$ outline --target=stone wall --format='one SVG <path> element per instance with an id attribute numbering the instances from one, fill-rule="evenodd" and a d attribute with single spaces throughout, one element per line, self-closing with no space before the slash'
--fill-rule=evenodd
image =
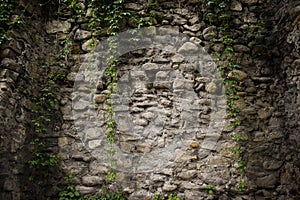
<path id="1" fill-rule="evenodd" d="M 290 26 L 299 14 L 299 5 L 293 1 L 243 0 L 231 2 L 230 13 L 234 19 L 230 22 L 233 26 L 232 35 L 239 67 L 236 72 L 241 90 L 238 103 L 242 110 L 240 118 L 242 125 L 232 132 L 227 127 L 230 119 L 224 116 L 225 107 L 224 88 L 217 73 L 212 73 L 216 66 L 212 60 L 216 52 L 222 52 L 224 48 L 221 43 L 212 44 L 211 39 L 217 35 L 216 27 L 206 24 L 198 1 L 191 0 L 174 2 L 162 0 L 158 1 L 159 6 L 150 7 L 145 1 L 141 1 L 125 4 L 127 9 L 142 15 L 151 12 L 154 17 L 151 22 L 156 26 L 137 36 L 140 40 L 135 43 L 122 43 L 127 49 L 121 49 L 122 54 L 118 65 L 119 91 L 114 97 L 115 118 L 118 123 L 118 134 L 119 140 L 116 146 L 119 152 L 116 156 L 118 163 L 118 178 L 114 184 L 108 184 L 104 178 L 109 160 L 106 156 L 104 136 L 104 124 L 106 117 L 104 102 L 107 91 L 105 71 L 105 40 L 107 36 L 104 31 L 100 31 L 98 37 L 102 39 L 95 51 L 89 45 L 92 34 L 87 28 L 88 14 L 87 4 L 83 0 L 81 4 L 87 15 L 74 21 L 67 12 L 61 19 L 45 15 L 35 3 L 20 2 L 19 10 L 26 9 L 23 13 L 16 11 L 24 20 L 24 24 L 9 33 L 12 40 L 1 47 L 0 86 L 1 148 L 0 199 L 45 199 L 49 197 L 55 199 L 57 191 L 50 189 L 52 184 L 65 185 L 62 174 L 75 174 L 71 181 L 81 193 L 89 195 L 97 194 L 107 184 L 111 190 L 124 190 L 129 199 L 150 199 L 157 193 L 164 194 L 175 193 L 182 199 L 299 199 L 299 123 L 299 23 Z M 56 94 L 57 101 L 52 112 L 52 124 L 45 137 L 49 152 L 58 153 L 60 160 L 55 180 L 49 179 L 49 183 L 41 186 L 30 182 L 27 178 L 35 171 L 27 165 L 31 157 L 31 148 L 29 144 L 33 137 L 34 128 L 31 121 L 35 117 L 30 110 L 37 109 L 33 97 L 40 91 L 45 71 L 41 66 L 46 63 L 50 63 L 51 70 L 67 73 L 66 81 L 62 82 Z M 243 156 L 246 167 L 245 173 L 238 173 L 232 149 L 241 144 L 246 150 Z M 63 47 L 56 41 L 67 37 L 72 43 L 67 60 L 58 60 L 57 55 Z M 260 21 L 262 22 L 254 43 L 249 28 Z M 236 134 L 243 134 L 246 140 L 238 145 L 230 138 Z M 237 188 L 240 182 L 245 182 L 247 186 L 244 193 L 239 193 Z M 215 186 L 214 195 L 208 195 L 207 186 Z M 134 22 L 129 19 L 123 27 L 133 28 Z M 123 32 L 123 38 L 133 37 Z M 94 66 L 93 57 L 98 57 Z M 66 67 L 61 67 L 60 63 L 66 63 Z M 99 80 L 87 79 L 91 76 Z"/>

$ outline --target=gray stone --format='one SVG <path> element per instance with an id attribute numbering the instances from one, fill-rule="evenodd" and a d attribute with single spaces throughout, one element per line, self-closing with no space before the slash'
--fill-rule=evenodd
<path id="1" fill-rule="evenodd" d="M 209 93 L 215 93 L 217 90 L 217 85 L 213 82 L 208 83 L 205 87 L 205 90 Z"/>
<path id="2" fill-rule="evenodd" d="M 72 158 L 77 161 L 81 161 L 88 162 L 91 160 L 91 156 L 90 158 L 89 155 L 85 155 L 84 153 L 78 152 L 80 153 L 76 153 L 72 154 Z"/>
<path id="3" fill-rule="evenodd" d="M 182 25 L 186 24 L 187 20 L 177 15 L 175 15 L 172 23 L 178 25 Z"/>
<path id="4" fill-rule="evenodd" d="M 271 174 L 266 176 L 258 178 L 257 177 L 256 183 L 258 187 L 265 188 L 274 188 L 277 182 L 277 179 L 275 175 Z"/>
<path id="5" fill-rule="evenodd" d="M 6 48 L 0 51 L 0 58 L 4 58 L 7 57 L 12 53 L 10 49 L 8 48 Z"/>
<path id="6" fill-rule="evenodd" d="M 173 63 L 182 63 L 184 61 L 184 57 L 178 54 L 174 55 L 171 59 Z"/>
<path id="7" fill-rule="evenodd" d="M 9 178 L 5 179 L 3 186 L 3 189 L 6 191 L 10 191 L 14 190 L 15 187 L 14 187 L 16 183 L 15 180 L 11 179 L 7 179 Z"/>
<path id="8" fill-rule="evenodd" d="M 80 40 L 89 39 L 91 36 L 92 35 L 90 31 L 80 30 L 82 29 L 77 29 L 77 31 L 76 31 L 74 36 L 74 40 Z"/>
<path id="9" fill-rule="evenodd" d="M 90 39 L 88 40 L 82 44 L 81 49 L 82 47 L 82 50 L 89 52 L 89 51 L 93 51 L 96 47 L 98 45 L 99 41 L 95 39 Z"/>
<path id="10" fill-rule="evenodd" d="M 201 24 L 195 24 L 191 26 L 184 24 L 186 25 L 183 25 L 184 28 L 190 31 L 195 32 L 199 31 L 201 27 Z"/>
<path id="11" fill-rule="evenodd" d="M 192 37 L 191 36 L 190 41 L 198 45 L 200 45 L 202 41 L 200 38 L 196 37 Z"/>
<path id="12" fill-rule="evenodd" d="M 75 190 L 78 190 L 81 194 L 86 195 L 87 194 L 91 194 L 95 192 L 96 190 L 97 189 L 93 187 L 79 186 L 74 187 L 77 189 Z"/>
<path id="13" fill-rule="evenodd" d="M 88 146 L 90 149 L 94 149 L 100 146 L 101 146 L 101 144 L 102 140 L 92 140 L 88 142 Z"/>
<path id="14" fill-rule="evenodd" d="M 195 66 L 193 64 L 187 63 L 183 63 L 185 64 L 180 64 L 179 68 L 181 68 L 179 69 L 185 72 L 194 72 L 195 70 Z"/>
<path id="15" fill-rule="evenodd" d="M 173 89 L 191 89 L 193 86 L 193 81 L 179 79 L 175 79 L 173 83 Z"/>
<path id="16" fill-rule="evenodd" d="M 178 52 L 181 53 L 186 53 L 184 54 L 189 53 L 193 53 L 197 51 L 198 51 L 198 46 L 191 42 L 187 42 L 185 43 L 179 48 Z"/>
<path id="17" fill-rule="evenodd" d="M 163 174 L 170 176 L 174 175 L 173 174 L 173 169 L 171 168 L 165 168 L 163 169 L 162 169 L 160 173 Z"/>
<path id="18" fill-rule="evenodd" d="M 159 28 L 159 33 L 164 36 L 174 35 L 178 35 L 179 31 L 179 27 L 177 26 L 164 26 Z"/>
<path id="19" fill-rule="evenodd" d="M 195 80 L 200 83 L 205 83 L 209 81 L 210 79 L 207 77 L 196 77 Z"/>
<path id="20" fill-rule="evenodd" d="M 208 27 L 204 29 L 202 35 L 203 33 L 203 38 L 206 40 L 210 40 L 216 37 L 216 32 L 217 30 L 215 26 L 212 26 Z"/>
<path id="21" fill-rule="evenodd" d="M 146 200 L 151 199 L 153 195 L 150 192 L 143 189 L 139 189 L 141 190 L 136 191 L 131 194 L 130 195 L 128 199 L 133 200 L 140 200 L 144 199 Z"/>
<path id="22" fill-rule="evenodd" d="M 211 167 L 221 167 L 225 169 L 226 168 L 230 167 L 231 164 L 230 164 L 229 160 L 219 155 L 214 155 L 216 156 L 209 156 L 206 161 L 206 165 L 210 166 Z"/>
<path id="23" fill-rule="evenodd" d="M 270 107 L 271 108 L 264 108 L 257 111 L 259 112 L 257 112 L 260 119 L 266 119 L 270 117 L 272 115 L 274 108 Z"/>
<path id="24" fill-rule="evenodd" d="M 214 44 L 212 47 L 212 49 L 216 52 L 220 52 L 224 51 L 224 46 L 225 48 L 224 44 L 222 44 L 216 43 L 218 44 Z"/>
<path id="25" fill-rule="evenodd" d="M 204 196 L 204 194 L 196 190 L 185 190 L 184 192 L 185 200 L 205 200 L 203 199 L 208 200 L 210 200 L 214 197 L 209 198 L 211 197 L 208 197 Z"/>
<path id="26" fill-rule="evenodd" d="M 254 4 L 258 2 L 258 0 L 242 0 L 243 3 L 250 4 Z"/>
<path id="27" fill-rule="evenodd" d="M 55 20 L 48 22 L 46 25 L 46 31 L 49 35 L 50 34 L 61 32 L 68 32 L 70 30 L 71 26 L 72 25 L 68 22 L 66 21 L 62 21 Z"/>
<path id="28" fill-rule="evenodd" d="M 156 82 L 153 84 L 153 88 L 160 89 L 170 89 L 171 87 L 171 83 L 167 81 L 159 81 L 161 82 Z"/>
<path id="29" fill-rule="evenodd" d="M 162 148 L 165 147 L 165 139 L 163 138 L 159 138 L 157 141 L 157 146 L 158 148 Z"/>
<path id="30" fill-rule="evenodd" d="M 161 103 L 162 105 L 168 107 L 166 106 L 171 106 L 172 104 L 172 102 L 170 100 L 164 99 L 160 101 L 162 102 Z"/>
<path id="31" fill-rule="evenodd" d="M 151 150 L 151 146 L 147 144 L 141 144 L 136 146 L 136 150 L 141 153 L 149 153 Z"/>
<path id="32" fill-rule="evenodd" d="M 299 5 L 295 7 L 290 10 L 290 15 L 294 17 L 295 19 L 299 14 L 300 16 L 300 5 Z"/>
<path id="33" fill-rule="evenodd" d="M 189 146 L 193 148 L 198 148 L 200 145 L 198 141 L 193 140 L 189 140 L 188 143 Z"/>
<path id="34" fill-rule="evenodd" d="M 151 120 L 154 116 L 155 115 L 151 112 L 145 112 L 141 114 L 141 117 L 147 119 L 147 120 Z"/>
<path id="35" fill-rule="evenodd" d="M 292 75 L 297 76 L 299 76 L 300 74 L 300 59 L 296 59 L 292 64 L 291 67 L 293 70 L 293 71 Z"/>
<path id="36" fill-rule="evenodd" d="M 163 186 L 162 190 L 166 192 L 170 192 L 175 190 L 179 187 L 177 185 L 173 184 L 165 183 Z"/>
<path id="37" fill-rule="evenodd" d="M 156 80 L 158 81 L 162 81 L 170 79 L 169 78 L 169 73 L 170 75 L 169 71 L 160 71 L 156 73 Z"/>
<path id="38" fill-rule="evenodd" d="M 162 56 L 156 56 L 155 58 L 154 56 L 153 62 L 158 63 L 168 63 L 169 61 L 169 59 L 165 58 Z"/>
<path id="39" fill-rule="evenodd" d="M 133 123 L 140 126 L 144 126 L 148 125 L 148 121 L 144 119 L 140 119 L 133 121 Z"/>
<path id="40" fill-rule="evenodd" d="M 198 185 L 194 183 L 190 182 L 188 182 L 184 181 L 183 183 L 182 181 L 181 187 L 185 188 L 186 189 L 198 190 L 202 188 Z"/>
<path id="41" fill-rule="evenodd" d="M 135 189 L 128 187 L 127 187 L 123 189 L 123 192 L 130 194 L 134 192 L 135 190 Z"/>
<path id="42" fill-rule="evenodd" d="M 138 11 L 142 10 L 144 6 L 139 4 L 133 3 L 126 3 L 125 6 L 126 9 L 135 10 L 133 11 Z"/>
<path id="43" fill-rule="evenodd" d="M 67 80 L 71 82 L 74 82 L 76 78 L 77 73 L 76 72 L 72 72 L 67 75 Z"/>
<path id="44" fill-rule="evenodd" d="M 217 141 L 218 140 L 204 140 L 201 144 L 201 148 L 209 150 L 215 150 L 216 149 Z"/>
<path id="45" fill-rule="evenodd" d="M 102 184 L 104 179 L 102 178 L 104 177 L 98 176 L 92 176 L 88 175 L 83 177 L 82 178 L 82 184 L 86 186 L 94 186 Z"/>
<path id="46" fill-rule="evenodd" d="M 176 160 L 179 161 L 190 161 L 197 160 L 197 156 L 195 155 L 193 154 L 195 153 L 189 152 L 185 152 L 179 151 L 174 153 L 176 153 Z"/>
<path id="47" fill-rule="evenodd" d="M 258 20 L 255 16 L 254 14 L 250 15 L 252 14 L 248 15 L 243 18 L 243 22 L 248 23 L 257 23 L 257 19 Z M 253 47 L 255 46 L 251 46 L 249 42 L 248 46 Z M 255 43 L 252 44 L 255 45 Z"/>
<path id="48" fill-rule="evenodd" d="M 154 174 L 150 176 L 150 179 L 156 182 L 160 181 L 163 182 L 165 181 L 166 176 L 157 174 Z"/>
<path id="49" fill-rule="evenodd" d="M 283 161 L 275 160 L 267 160 L 263 162 L 263 167 L 268 170 L 276 170 L 280 168 L 283 164 Z"/>
<path id="50" fill-rule="evenodd" d="M 157 64 L 153 63 L 145 63 L 144 65 L 143 63 L 142 69 L 145 70 L 158 70 L 159 68 L 159 66 Z"/>
<path id="51" fill-rule="evenodd" d="M 94 98 L 95 103 L 99 104 L 104 103 L 107 97 L 107 95 L 103 94 L 96 94 L 95 93 Z"/>
<path id="52" fill-rule="evenodd" d="M 8 47 L 9 45 L 9 48 L 18 54 L 21 54 L 24 50 L 22 46 L 24 44 L 21 44 L 21 42 L 15 39 L 10 39 L 9 42 Z"/>
<path id="53" fill-rule="evenodd" d="M 145 71 L 132 70 L 131 72 L 130 70 L 130 74 L 132 79 L 141 80 L 145 80 L 147 79 L 147 75 L 146 75 Z"/>
<path id="54" fill-rule="evenodd" d="M 8 86 L 6 82 L 0 82 L 0 91 L 7 91 L 9 87 Z"/>
<path id="55" fill-rule="evenodd" d="M 199 22 L 199 20 L 198 16 L 196 16 L 192 17 L 192 18 L 188 20 L 191 24 L 195 24 Z"/>
<path id="56" fill-rule="evenodd" d="M 246 47 L 248 46 L 242 45 L 234 45 L 234 47 L 235 51 L 240 52 L 241 52 L 245 53 L 250 52 L 250 48 Z"/>
<path id="57" fill-rule="evenodd" d="M 61 137 L 59 138 L 58 139 L 58 145 L 59 147 L 63 147 L 67 145 L 68 143 L 68 138 L 66 137 Z"/>
<path id="58" fill-rule="evenodd" d="M 171 23 L 169 21 L 164 19 L 164 21 L 163 19 L 161 23 L 163 24 L 161 25 L 169 25 Z"/>
<path id="59" fill-rule="evenodd" d="M 236 80 L 241 81 L 245 79 L 246 79 L 247 75 L 245 72 L 238 70 L 235 70 L 231 71 L 228 75 L 228 77 Z"/>
<path id="60" fill-rule="evenodd" d="M 184 179 L 190 179 L 195 177 L 197 173 L 197 171 L 195 170 L 190 170 L 186 171 L 183 171 L 178 174 L 178 177 Z"/>
<path id="61" fill-rule="evenodd" d="M 120 144 L 120 148 L 123 152 L 130 153 L 134 152 L 135 150 L 135 146 L 132 144 L 125 142 L 121 142 Z"/>
<path id="62" fill-rule="evenodd" d="M 76 110 L 82 110 L 82 111 L 87 109 L 88 107 L 88 102 L 81 100 L 77 100 L 79 101 L 75 101 L 73 104 L 73 109 Z"/>
<path id="63" fill-rule="evenodd" d="M 184 16 L 182 17 L 186 18 L 190 17 L 190 11 L 188 9 L 184 8 L 180 7 L 182 8 L 178 8 L 174 9 L 174 12 L 179 15 Z"/>
<path id="64" fill-rule="evenodd" d="M 242 11 L 243 9 L 243 8 L 241 3 L 235 0 L 231 2 L 230 10 L 231 9 L 233 11 Z"/>

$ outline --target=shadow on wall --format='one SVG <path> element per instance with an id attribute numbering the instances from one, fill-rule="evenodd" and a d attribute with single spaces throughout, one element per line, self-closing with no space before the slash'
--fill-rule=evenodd
<path id="1" fill-rule="evenodd" d="M 298 199 L 300 196 L 300 155 L 299 150 L 300 144 L 299 129 L 299 84 L 300 78 L 299 73 L 300 57 L 299 46 L 300 24 L 298 20 L 300 15 L 300 7 L 299 2 L 291 1 L 274 1 L 267 5 L 266 10 L 255 13 L 263 18 L 264 26 L 260 28 L 267 30 L 267 36 L 261 35 L 260 38 L 252 48 L 251 54 L 254 63 L 251 76 L 248 81 L 255 85 L 255 92 L 247 94 L 246 102 L 249 106 L 244 110 L 245 124 L 249 124 L 244 128 L 248 134 L 248 139 L 245 144 L 246 150 L 244 157 L 246 161 L 246 176 L 250 184 L 248 190 L 252 192 L 256 199 L 267 199 L 271 198 L 282 199 Z"/>

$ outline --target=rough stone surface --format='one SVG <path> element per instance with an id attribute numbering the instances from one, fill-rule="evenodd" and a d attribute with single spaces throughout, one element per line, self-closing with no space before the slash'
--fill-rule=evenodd
<path id="1" fill-rule="evenodd" d="M 244 72 L 240 70 L 235 70 L 231 71 L 228 75 L 229 78 L 235 79 L 239 81 L 240 81 L 244 80 L 247 76 L 248 75 Z"/>
<path id="2" fill-rule="evenodd" d="M 181 48 L 177 51 L 180 53 L 192 53 L 198 50 L 198 48 L 195 44 L 190 42 L 185 42 L 187 43 L 184 43 L 182 47 L 179 47 Z"/>
<path id="3" fill-rule="evenodd" d="M 75 40 L 80 40 L 89 39 L 91 36 L 92 35 L 90 31 L 87 31 L 79 29 L 75 32 L 74 39 Z"/>
<path id="4" fill-rule="evenodd" d="M 243 9 L 242 4 L 239 2 L 234 0 L 234 1 L 231 2 L 231 4 L 230 9 L 234 11 L 242 11 Z"/>
<path id="5" fill-rule="evenodd" d="M 85 12 L 83 17 L 72 19 L 71 13 L 63 13 L 59 20 L 50 16 L 42 16 L 38 2 L 22 0 L 17 12 L 27 11 L 21 16 L 23 24 L 6 33 L 12 39 L 2 45 L 0 51 L 0 187 L 0 199 L 58 199 L 57 192 L 51 187 L 59 182 L 62 189 L 67 183 L 63 181 L 66 174 L 74 174 L 75 178 L 69 181 L 82 193 L 91 197 L 105 187 L 110 189 L 121 188 L 130 200 L 153 199 L 154 194 L 163 194 L 165 198 L 170 192 L 185 200 L 228 199 L 300 199 L 299 192 L 300 179 L 299 156 L 300 141 L 299 136 L 299 74 L 300 68 L 299 23 L 296 19 L 299 14 L 299 5 L 297 1 L 279 1 L 238 0 L 232 1 L 228 10 L 234 24 L 229 32 L 234 41 L 232 46 L 236 53 L 237 66 L 233 71 L 223 76 L 236 80 L 239 98 L 236 102 L 242 110 L 238 118 L 242 124 L 234 130 L 229 130 L 230 118 L 223 117 L 221 110 L 226 110 L 226 102 L 220 92 L 225 90 L 217 76 L 207 77 L 206 73 L 213 68 L 212 59 L 202 53 L 201 45 L 213 56 L 218 52 L 221 56 L 226 46 L 219 41 L 211 42 L 217 35 L 218 27 L 209 24 L 202 14 L 207 10 L 199 10 L 199 1 L 193 0 L 185 3 L 159 0 L 159 7 L 149 5 L 143 0 L 125 5 L 126 10 L 139 15 L 155 17 L 155 24 L 164 35 L 156 35 L 146 42 L 149 48 L 142 48 L 121 56 L 118 65 L 118 94 L 113 95 L 114 116 L 117 123 L 117 146 L 126 156 L 118 160 L 118 178 L 115 184 L 109 184 L 105 179 L 108 169 L 104 136 L 107 117 L 105 101 L 107 96 L 106 73 L 103 63 L 91 64 L 85 58 L 95 61 L 92 53 L 99 41 L 108 36 L 106 26 L 92 36 L 100 40 L 91 46 L 91 34 L 88 30 L 88 20 L 92 13 L 84 0 L 78 4 Z M 40 186 L 28 181 L 29 176 L 38 174 L 35 168 L 30 168 L 28 162 L 32 156 L 30 142 L 35 134 L 34 120 L 48 110 L 36 102 L 45 85 L 45 78 L 53 72 L 65 77 L 54 90 L 56 98 L 42 140 L 46 142 L 46 152 L 52 152 L 60 157 L 59 165 L 54 168 L 55 175 L 48 177 L 46 182 Z M 234 151 L 240 145 L 245 150 L 242 156 L 246 171 L 239 174 Z M 54 39 L 62 40 L 67 39 L 72 43 L 69 56 L 57 55 L 69 50 Z M 95 80 L 89 79 L 92 67 L 101 69 Z M 236 134 L 243 134 L 245 141 L 235 142 L 231 139 Z M 247 186 L 243 195 L 237 189 L 242 180 Z M 207 185 L 216 186 L 213 196 L 207 193 Z M 132 26 L 137 22 L 124 20 L 122 30 L 127 26 Z M 105 56 L 106 49 L 97 49 L 97 56 Z M 85 66 L 85 74 L 77 74 L 81 65 Z M 77 88 L 74 82 L 91 82 Z M 184 33 L 185 37 L 177 38 L 177 33 Z M 161 41 L 159 48 L 151 48 Z M 156 34 L 156 30 L 152 28 L 149 32 Z M 132 48 L 132 42 L 125 47 Z M 160 166 L 163 160 L 167 165 Z M 43 109 L 41 113 L 34 112 Z M 99 132 L 94 127 L 100 127 Z"/>
<path id="6" fill-rule="evenodd" d="M 52 21 L 48 23 L 47 22 L 46 28 L 46 32 L 50 34 L 61 32 L 66 32 L 71 28 L 71 24 L 70 23 L 65 21 L 60 21 L 54 20 Z"/>
<path id="7" fill-rule="evenodd" d="M 203 37 L 206 41 L 207 40 L 213 39 L 216 35 L 216 28 L 215 26 L 212 26 L 208 27 L 204 29 L 202 35 L 203 33 Z"/>
<path id="8" fill-rule="evenodd" d="M 176 190 L 178 186 L 177 185 L 169 184 L 165 183 L 163 186 L 162 190 L 168 192 L 170 192 Z"/>

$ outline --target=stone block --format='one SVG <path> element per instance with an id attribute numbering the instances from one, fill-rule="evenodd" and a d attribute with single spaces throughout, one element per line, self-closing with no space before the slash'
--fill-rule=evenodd
<path id="1" fill-rule="evenodd" d="M 191 54 L 196 52 L 197 50 L 198 52 L 198 46 L 195 44 L 191 42 L 187 42 L 183 44 L 178 50 L 179 53 L 185 54 L 189 54 L 189 53 Z"/>
<path id="2" fill-rule="evenodd" d="M 50 34 L 61 32 L 65 33 L 66 32 L 70 30 L 71 26 L 71 24 L 69 22 L 65 21 L 54 20 L 49 22 L 46 25 L 46 31 L 49 35 Z"/>
<path id="3" fill-rule="evenodd" d="M 193 178 L 197 175 L 197 171 L 195 170 L 189 170 L 187 171 L 183 171 L 178 174 L 178 177 L 186 180 L 189 179 Z"/>
<path id="4" fill-rule="evenodd" d="M 89 194 L 91 194 L 95 192 L 96 190 L 96 188 L 92 187 L 82 186 L 78 185 L 80 186 L 76 186 L 75 189 L 79 191 L 80 193 L 84 195 Z"/>
<path id="5" fill-rule="evenodd" d="M 86 186 L 94 186 L 102 184 L 104 179 L 103 178 L 102 176 L 92 176 L 89 175 L 82 177 L 82 184 Z"/>
<path id="6" fill-rule="evenodd" d="M 165 183 L 163 186 L 162 190 L 166 192 L 170 192 L 175 190 L 179 187 L 177 185 L 173 184 Z"/>
<path id="7" fill-rule="evenodd" d="M 74 40 L 80 40 L 89 39 L 91 36 L 92 35 L 90 31 L 83 30 L 79 29 L 76 30 L 78 31 L 76 31 L 74 36 Z"/>

